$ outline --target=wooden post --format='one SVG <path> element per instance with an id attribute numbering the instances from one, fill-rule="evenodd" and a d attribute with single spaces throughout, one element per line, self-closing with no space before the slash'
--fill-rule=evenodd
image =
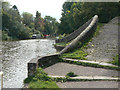
<path id="1" fill-rule="evenodd" d="M 3 72 L 2 71 L 0 72 L 1 78 L 1 90 L 3 90 Z"/>

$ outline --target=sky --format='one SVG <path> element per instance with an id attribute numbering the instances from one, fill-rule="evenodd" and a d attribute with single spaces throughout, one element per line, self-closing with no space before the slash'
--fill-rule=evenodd
<path id="1" fill-rule="evenodd" d="M 32 16 L 35 16 L 37 10 L 38 11 L 40 12 L 42 17 L 44 18 L 44 16 L 48 15 L 53 17 L 57 19 L 58 22 L 61 16 L 62 11 L 62 7 L 63 3 L 67 0 L 4 0 L 7 1 L 12 5 L 16 5 L 21 15 L 23 12 L 28 12 L 34 15 Z"/>

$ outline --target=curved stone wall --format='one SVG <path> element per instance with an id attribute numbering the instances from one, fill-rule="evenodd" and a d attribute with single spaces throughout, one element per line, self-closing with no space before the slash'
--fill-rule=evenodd
<path id="1" fill-rule="evenodd" d="M 65 48 L 65 46 L 55 45 L 54 44 L 54 48 L 58 51 L 56 52 L 59 52 Z"/>
<path id="2" fill-rule="evenodd" d="M 41 57 L 34 58 L 28 62 L 28 76 L 32 76 L 35 75 L 36 71 L 37 68 L 40 67 L 46 67 L 54 64 L 58 62 L 59 58 L 59 54 L 52 54 L 54 55 L 50 55 Z"/>
<path id="3" fill-rule="evenodd" d="M 55 42 L 57 43 L 64 42 L 68 42 L 72 40 L 78 36 L 90 23 L 92 20 L 91 18 L 89 21 L 88 21 L 79 28 L 72 33 L 68 35 L 62 39 L 56 39 Z"/>
<path id="4" fill-rule="evenodd" d="M 79 41 L 82 43 L 93 34 L 93 33 L 96 29 L 98 20 L 98 16 L 96 14 L 92 19 L 92 20 L 88 26 L 74 39 L 73 38 L 72 42 L 68 45 L 61 51 L 60 52 L 59 54 L 62 54 L 69 51 L 70 50 L 71 50 L 77 45 Z"/>

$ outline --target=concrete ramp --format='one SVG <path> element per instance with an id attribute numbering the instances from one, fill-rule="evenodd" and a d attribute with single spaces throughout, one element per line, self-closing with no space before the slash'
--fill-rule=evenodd
<path id="1" fill-rule="evenodd" d="M 119 25 L 120 26 L 119 24 L 118 26 L 118 21 L 118 17 L 114 18 L 110 21 L 110 22 L 106 24 L 100 29 L 99 34 L 95 37 L 93 37 L 92 42 L 89 42 L 88 46 L 89 48 L 85 50 L 88 52 L 88 57 L 87 55 L 88 60 L 94 60 L 104 62 L 109 62 L 113 60 L 113 57 L 117 55 L 118 53 L 118 27 Z M 119 18 L 120 20 L 120 17 Z"/>

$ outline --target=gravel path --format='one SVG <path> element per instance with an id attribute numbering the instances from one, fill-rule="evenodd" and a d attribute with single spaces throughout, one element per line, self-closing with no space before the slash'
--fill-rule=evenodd
<path id="1" fill-rule="evenodd" d="M 71 71 L 78 75 L 83 76 L 118 76 L 118 71 L 111 70 L 98 68 L 88 67 L 81 66 L 72 64 L 62 63 L 59 63 L 55 64 L 43 70 L 47 73 L 49 74 L 47 75 L 53 75 L 58 76 L 56 75 L 61 76 L 65 76 L 67 73 Z"/>
<path id="2" fill-rule="evenodd" d="M 88 60 L 94 60 L 98 61 L 109 62 L 113 60 L 113 57 L 117 55 L 118 53 L 118 19 L 117 17 L 113 19 L 109 22 L 110 23 L 105 24 L 100 30 L 99 34 L 95 37 L 93 38 L 92 42 L 89 42 L 87 51 L 89 55 L 87 56 Z"/>
<path id="3" fill-rule="evenodd" d="M 118 88 L 119 87 L 118 82 L 115 81 L 85 81 L 85 82 L 65 82 L 65 83 L 58 82 L 57 84 L 61 88 Z M 82 90 L 82 89 L 78 89 L 78 90 Z M 90 89 L 90 90 L 93 90 L 93 89 Z M 102 90 L 105 90 L 105 89 L 102 89 Z M 114 90 L 114 89 L 112 89 L 112 90 Z M 94 89 L 97 90 L 97 89 Z M 99 90 L 99 89 L 98 89 Z M 100 90 L 101 90 L 101 89 Z M 107 90 L 108 90 L 108 89 Z M 110 89 L 111 90 L 111 89 Z"/>

